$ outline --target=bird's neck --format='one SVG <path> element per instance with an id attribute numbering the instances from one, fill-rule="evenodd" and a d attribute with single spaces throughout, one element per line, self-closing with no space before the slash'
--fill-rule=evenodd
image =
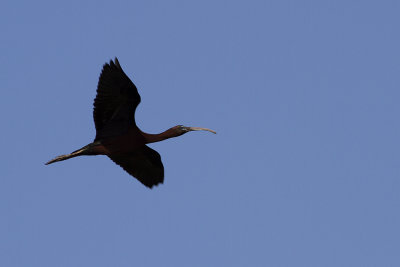
<path id="1" fill-rule="evenodd" d="M 162 141 L 166 139 L 172 138 L 177 136 L 176 131 L 172 128 L 169 129 L 159 134 L 151 134 L 143 132 L 142 133 L 142 134 L 146 140 L 146 143 L 152 143 Z"/>

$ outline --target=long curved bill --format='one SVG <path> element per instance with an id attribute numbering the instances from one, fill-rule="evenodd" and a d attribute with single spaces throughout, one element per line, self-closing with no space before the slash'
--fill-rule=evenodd
<path id="1" fill-rule="evenodd" d="M 187 130 L 190 131 L 199 131 L 203 130 L 204 131 L 208 131 L 213 133 L 215 134 L 217 133 L 213 130 L 207 128 L 195 127 L 187 127 Z"/>

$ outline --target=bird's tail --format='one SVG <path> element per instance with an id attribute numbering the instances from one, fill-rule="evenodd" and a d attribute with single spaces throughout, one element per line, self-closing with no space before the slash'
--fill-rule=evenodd
<path id="1" fill-rule="evenodd" d="M 52 163 L 61 161 L 69 159 L 75 157 L 83 155 L 87 155 L 88 148 L 91 146 L 89 145 L 86 146 L 81 148 L 69 154 L 57 156 L 57 157 L 51 160 L 44 164 L 47 165 L 52 164 Z"/>

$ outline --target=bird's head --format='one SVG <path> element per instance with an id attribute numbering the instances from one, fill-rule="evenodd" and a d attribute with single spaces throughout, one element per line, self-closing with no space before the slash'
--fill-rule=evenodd
<path id="1" fill-rule="evenodd" d="M 207 128 L 195 127 L 189 127 L 181 125 L 178 125 L 172 128 L 175 132 L 177 137 L 178 136 L 182 135 L 190 131 L 198 131 L 202 130 L 211 132 L 215 134 L 216 134 L 216 132 L 212 130 Z"/>

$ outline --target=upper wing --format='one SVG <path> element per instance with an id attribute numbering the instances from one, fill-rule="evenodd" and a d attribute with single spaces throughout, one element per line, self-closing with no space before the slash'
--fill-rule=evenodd
<path id="1" fill-rule="evenodd" d="M 123 168 L 127 172 L 131 175 L 137 178 L 141 183 L 150 188 L 153 186 L 164 182 L 164 168 L 159 153 L 145 145 L 127 154 L 113 155 L 109 155 L 110 159 Z"/>
<path id="2" fill-rule="evenodd" d="M 99 80 L 97 88 L 97 94 L 94 103 L 94 109 L 93 114 L 96 130 L 96 140 L 107 137 L 115 136 L 123 134 L 127 131 L 130 126 L 135 125 L 135 111 L 137 106 L 140 102 L 140 96 L 135 85 L 133 83 L 123 71 L 119 63 L 117 57 L 113 63 L 112 59 L 109 63 L 104 64 Z"/>

